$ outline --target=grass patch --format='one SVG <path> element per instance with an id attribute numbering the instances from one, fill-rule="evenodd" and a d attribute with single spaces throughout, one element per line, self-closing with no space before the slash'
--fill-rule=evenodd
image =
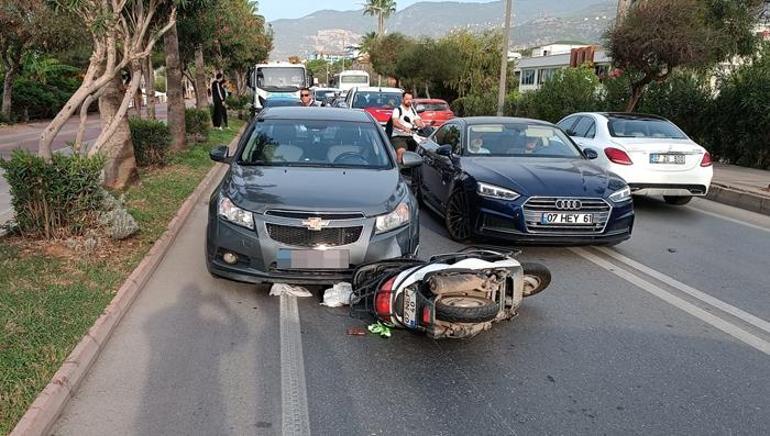
<path id="1" fill-rule="evenodd" d="M 229 143 L 244 123 L 233 119 L 231 131 L 212 130 L 208 140 L 172 157 L 170 164 L 162 168 L 144 170 L 141 175 L 142 184 L 131 188 L 126 193 L 128 207 L 140 225 L 140 233 L 129 240 L 113 242 L 107 240 L 92 255 L 76 256 L 61 242 L 30 241 L 15 237 L 0 238 L 0 435 L 9 433 L 37 395 L 45 386 L 70 352 L 110 302 L 118 288 L 166 229 L 169 222 L 184 201 L 197 186 L 213 164 L 207 153 L 215 145 Z"/>

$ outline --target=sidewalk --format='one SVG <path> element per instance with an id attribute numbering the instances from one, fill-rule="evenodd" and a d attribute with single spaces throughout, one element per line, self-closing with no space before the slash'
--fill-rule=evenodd
<path id="1" fill-rule="evenodd" d="M 754 169 L 722 164 L 714 164 L 714 178 L 707 198 L 714 201 L 749 210 L 755 212 L 770 215 L 770 171 Z"/>

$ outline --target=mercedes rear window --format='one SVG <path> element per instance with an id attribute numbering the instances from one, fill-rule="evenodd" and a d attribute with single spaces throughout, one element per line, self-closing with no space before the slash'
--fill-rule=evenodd
<path id="1" fill-rule="evenodd" d="M 609 118 L 608 128 L 611 136 L 621 138 L 655 138 L 678 139 L 687 139 L 687 135 L 672 123 L 666 120 L 653 119 Z"/>

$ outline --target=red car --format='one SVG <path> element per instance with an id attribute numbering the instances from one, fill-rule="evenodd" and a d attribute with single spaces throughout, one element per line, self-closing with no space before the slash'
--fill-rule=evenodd
<path id="1" fill-rule="evenodd" d="M 455 117 L 454 113 L 450 109 L 449 105 L 446 101 L 439 99 L 429 99 L 419 98 L 413 100 L 413 105 L 415 106 L 415 110 L 426 124 L 436 127 L 440 126 L 447 121 Z"/>
<path id="2" fill-rule="evenodd" d="M 384 126 L 391 117 L 393 110 L 401 104 L 402 94 L 402 90 L 397 88 L 375 87 L 352 88 L 345 99 L 349 107 L 355 109 L 362 109 L 372 114 L 377 121 Z"/>

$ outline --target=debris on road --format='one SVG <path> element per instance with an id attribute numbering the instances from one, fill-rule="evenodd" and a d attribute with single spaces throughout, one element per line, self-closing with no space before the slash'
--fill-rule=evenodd
<path id="1" fill-rule="evenodd" d="M 365 336 L 366 334 L 366 330 L 361 327 L 349 327 L 347 330 L 347 335 L 352 336 Z"/>
<path id="2" fill-rule="evenodd" d="M 339 307 L 349 305 L 352 293 L 352 284 L 345 282 L 341 282 L 335 284 L 332 288 L 326 289 L 324 293 L 322 305 L 329 307 Z"/>
<path id="3" fill-rule="evenodd" d="M 274 283 L 271 287 L 269 295 L 274 296 L 279 296 L 284 294 L 293 296 L 298 297 L 311 297 L 312 295 L 308 290 L 301 286 L 297 286 L 281 283 Z"/>
<path id="4" fill-rule="evenodd" d="M 378 334 L 382 337 L 389 338 L 391 337 L 391 328 L 384 324 L 379 321 L 368 326 L 368 331 L 374 334 Z"/>

